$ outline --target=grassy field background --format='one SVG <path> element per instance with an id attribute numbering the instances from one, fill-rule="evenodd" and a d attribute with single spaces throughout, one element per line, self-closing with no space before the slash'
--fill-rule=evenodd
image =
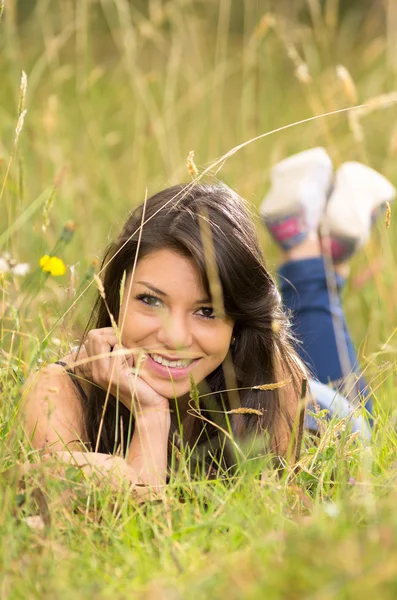
<path id="1" fill-rule="evenodd" d="M 243 598 L 395 598 L 397 593 L 396 392 L 396 225 L 392 210 L 390 228 L 381 218 L 370 243 L 353 261 L 352 276 L 345 294 L 345 308 L 367 379 L 371 382 L 376 403 L 376 423 L 372 442 L 365 447 L 335 424 L 325 426 L 321 443 L 306 439 L 298 473 L 287 469 L 281 479 L 266 465 L 247 462 L 232 482 L 194 482 L 182 477 L 168 488 L 166 502 L 137 506 L 122 489 L 116 498 L 108 489 L 93 484 L 71 469 L 66 478 L 50 478 L 41 468 L 24 486 L 20 481 L 21 465 L 34 456 L 21 430 L 18 417 L 21 383 L 31 370 L 62 355 L 77 340 L 86 319 L 93 293 L 92 276 L 105 246 L 118 231 L 128 211 L 145 197 L 171 184 L 191 180 L 185 160 L 192 149 L 200 173 L 206 170 L 205 180 L 222 179 L 257 207 L 268 188 L 270 166 L 288 154 L 321 144 L 327 148 L 336 167 L 346 160 L 360 160 L 381 171 L 396 185 L 397 125 L 397 8 L 394 1 L 299 0 L 295 1 L 105 0 L 0 0 L 0 255 L 9 265 L 29 263 L 31 272 L 23 278 L 10 271 L 0 276 L 1 345 L 0 350 L 0 450 L 0 598 L 27 598 Z M 42 274 L 39 259 L 54 250 L 68 268 L 62 277 Z M 264 231 L 260 233 L 270 270 L 276 271 L 279 256 Z M 231 154 L 232 148 L 264 134 L 268 134 Z M 363 108 L 334 113 L 360 104 Z"/>

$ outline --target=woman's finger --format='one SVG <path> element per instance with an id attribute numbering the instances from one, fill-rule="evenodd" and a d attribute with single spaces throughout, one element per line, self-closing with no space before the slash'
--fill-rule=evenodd
<path id="1" fill-rule="evenodd" d="M 124 388 L 128 387 L 128 373 L 130 369 L 127 361 L 127 357 L 132 352 L 116 342 L 109 362 L 109 379 L 112 383 L 120 385 Z"/>
<path id="2" fill-rule="evenodd" d="M 89 332 L 85 346 L 87 353 L 91 360 L 90 363 L 90 368 L 93 380 L 101 385 L 108 380 L 107 375 L 109 370 L 110 360 L 110 354 L 112 349 L 117 343 L 117 338 L 112 329 L 105 328 L 109 331 L 95 330 Z"/>

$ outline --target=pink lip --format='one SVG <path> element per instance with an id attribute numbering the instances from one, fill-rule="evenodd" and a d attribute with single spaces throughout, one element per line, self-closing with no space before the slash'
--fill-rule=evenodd
<path id="1" fill-rule="evenodd" d="M 194 366 L 195 366 L 200 359 L 194 360 L 189 366 L 185 367 L 167 367 L 156 362 L 152 359 L 150 355 L 147 355 L 146 361 L 146 365 L 157 374 L 162 377 L 169 379 L 171 376 L 173 380 L 180 379 L 186 377 Z"/>

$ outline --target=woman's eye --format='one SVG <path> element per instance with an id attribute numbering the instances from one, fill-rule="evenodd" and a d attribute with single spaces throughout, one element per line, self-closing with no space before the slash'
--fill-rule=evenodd
<path id="1" fill-rule="evenodd" d="M 145 304 L 152 307 L 157 307 L 162 306 L 162 300 L 157 297 L 152 295 L 146 294 L 142 294 L 138 296 L 137 295 L 137 299 L 141 301 Z"/>
<path id="2" fill-rule="evenodd" d="M 214 311 L 212 307 L 201 307 L 197 312 L 202 314 L 199 316 L 203 316 L 204 318 L 211 319 L 215 318 Z"/>

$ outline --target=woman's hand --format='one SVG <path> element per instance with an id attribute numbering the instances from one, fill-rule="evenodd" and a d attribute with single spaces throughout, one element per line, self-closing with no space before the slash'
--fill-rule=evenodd
<path id="1" fill-rule="evenodd" d="M 119 398 L 122 403 L 135 414 L 148 411 L 148 409 L 169 410 L 169 403 L 167 399 L 156 392 L 134 371 L 134 356 L 133 352 L 120 345 L 112 327 L 90 330 L 85 342 L 79 353 L 77 363 L 79 363 L 77 369 L 84 377 L 106 390 L 109 390 L 112 395 Z"/>

